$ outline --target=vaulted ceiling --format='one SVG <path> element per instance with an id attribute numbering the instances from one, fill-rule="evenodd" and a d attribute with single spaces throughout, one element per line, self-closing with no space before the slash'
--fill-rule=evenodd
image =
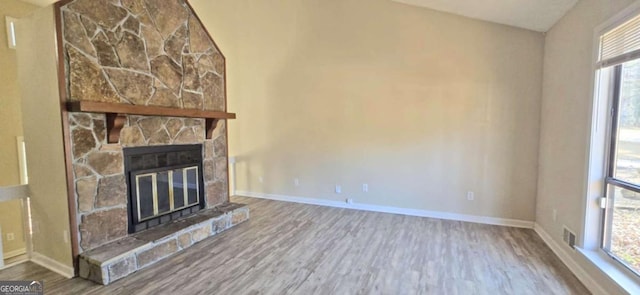
<path id="1" fill-rule="evenodd" d="M 577 0 L 391 0 L 397 2 L 427 8 L 491 22 L 518 27 L 541 32 L 546 32 L 569 10 L 579 1 Z"/>
<path id="2" fill-rule="evenodd" d="M 496 23 L 518 27 L 541 32 L 546 32 L 569 10 L 579 1 L 577 0 L 390 0 L 397 2 L 431 9 Z M 56 2 L 56 0 L 23 0 L 23 1 L 43 6 Z"/>

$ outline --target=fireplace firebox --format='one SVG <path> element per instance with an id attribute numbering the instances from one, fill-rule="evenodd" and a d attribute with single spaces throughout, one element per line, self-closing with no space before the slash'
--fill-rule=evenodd
<path id="1" fill-rule="evenodd" d="M 124 148 L 124 154 L 125 174 L 127 178 L 128 195 L 129 233 L 141 231 L 163 223 L 193 214 L 205 208 L 205 203 L 202 160 L 202 145 L 170 145 Z"/>

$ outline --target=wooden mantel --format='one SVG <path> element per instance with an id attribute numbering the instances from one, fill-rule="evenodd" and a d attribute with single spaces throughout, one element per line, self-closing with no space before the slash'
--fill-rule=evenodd
<path id="1" fill-rule="evenodd" d="M 87 101 L 66 102 L 67 111 L 74 112 L 105 113 L 106 119 L 107 139 L 108 143 L 119 143 L 120 131 L 123 127 L 126 121 L 126 115 L 159 116 L 193 118 L 200 118 L 205 119 L 206 136 L 207 140 L 212 138 L 212 134 L 219 120 L 224 119 L 236 119 L 236 113 L 231 113 L 216 111 L 210 111 L 194 109 L 183 109 L 167 107 L 145 106 L 117 103 L 110 103 Z"/>

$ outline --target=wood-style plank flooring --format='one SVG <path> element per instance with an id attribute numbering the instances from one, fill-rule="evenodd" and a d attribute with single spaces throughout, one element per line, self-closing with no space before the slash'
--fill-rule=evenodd
<path id="1" fill-rule="evenodd" d="M 250 204 L 251 220 L 201 242 L 172 257 L 162 261 L 147 269 L 107 286 L 98 285 L 79 278 L 66 279 L 30 262 L 22 264 L 0 271 L 0 280 L 28 279 L 45 281 L 45 294 L 492 294 L 590 294 L 587 290 L 532 230 L 417 217 L 334 208 L 239 197 L 234 197 L 232 201 Z"/>

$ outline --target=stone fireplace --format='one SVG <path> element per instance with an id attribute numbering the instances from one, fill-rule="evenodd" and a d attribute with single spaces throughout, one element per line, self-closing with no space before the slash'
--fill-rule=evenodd
<path id="1" fill-rule="evenodd" d="M 246 206 L 229 203 L 228 184 L 227 132 L 225 119 L 216 120 L 191 114 L 226 114 L 225 73 L 225 59 L 188 3 L 183 0 L 68 0 L 58 3 L 55 8 L 60 24 L 59 39 L 60 53 L 64 67 L 64 99 L 68 104 L 94 102 L 125 109 L 127 105 L 138 107 L 134 113 L 105 112 L 87 112 L 69 107 L 65 126 L 68 139 L 69 158 L 75 199 L 80 275 L 105 285 L 249 218 Z"/>
<path id="2" fill-rule="evenodd" d="M 120 142 L 116 144 L 105 143 L 104 115 L 98 114 L 70 113 L 71 138 L 74 160 L 73 164 L 78 208 L 80 244 L 82 250 L 86 251 L 127 236 L 130 232 L 129 228 L 128 199 L 128 177 L 125 173 L 125 164 L 124 149 L 143 147 L 168 146 L 187 144 L 198 144 L 203 146 L 202 171 L 202 189 L 207 209 L 228 202 L 227 179 L 226 136 L 222 132 L 226 124 L 219 124 L 213 141 L 205 140 L 202 120 L 171 118 L 130 116 L 127 124 L 121 132 Z M 164 130 L 168 124 L 182 125 L 179 131 L 174 131 L 173 139 L 169 132 Z M 154 134 L 167 132 L 167 140 L 153 144 Z M 130 132 L 140 134 L 130 137 Z M 93 124 L 80 124 L 85 121 Z"/>

